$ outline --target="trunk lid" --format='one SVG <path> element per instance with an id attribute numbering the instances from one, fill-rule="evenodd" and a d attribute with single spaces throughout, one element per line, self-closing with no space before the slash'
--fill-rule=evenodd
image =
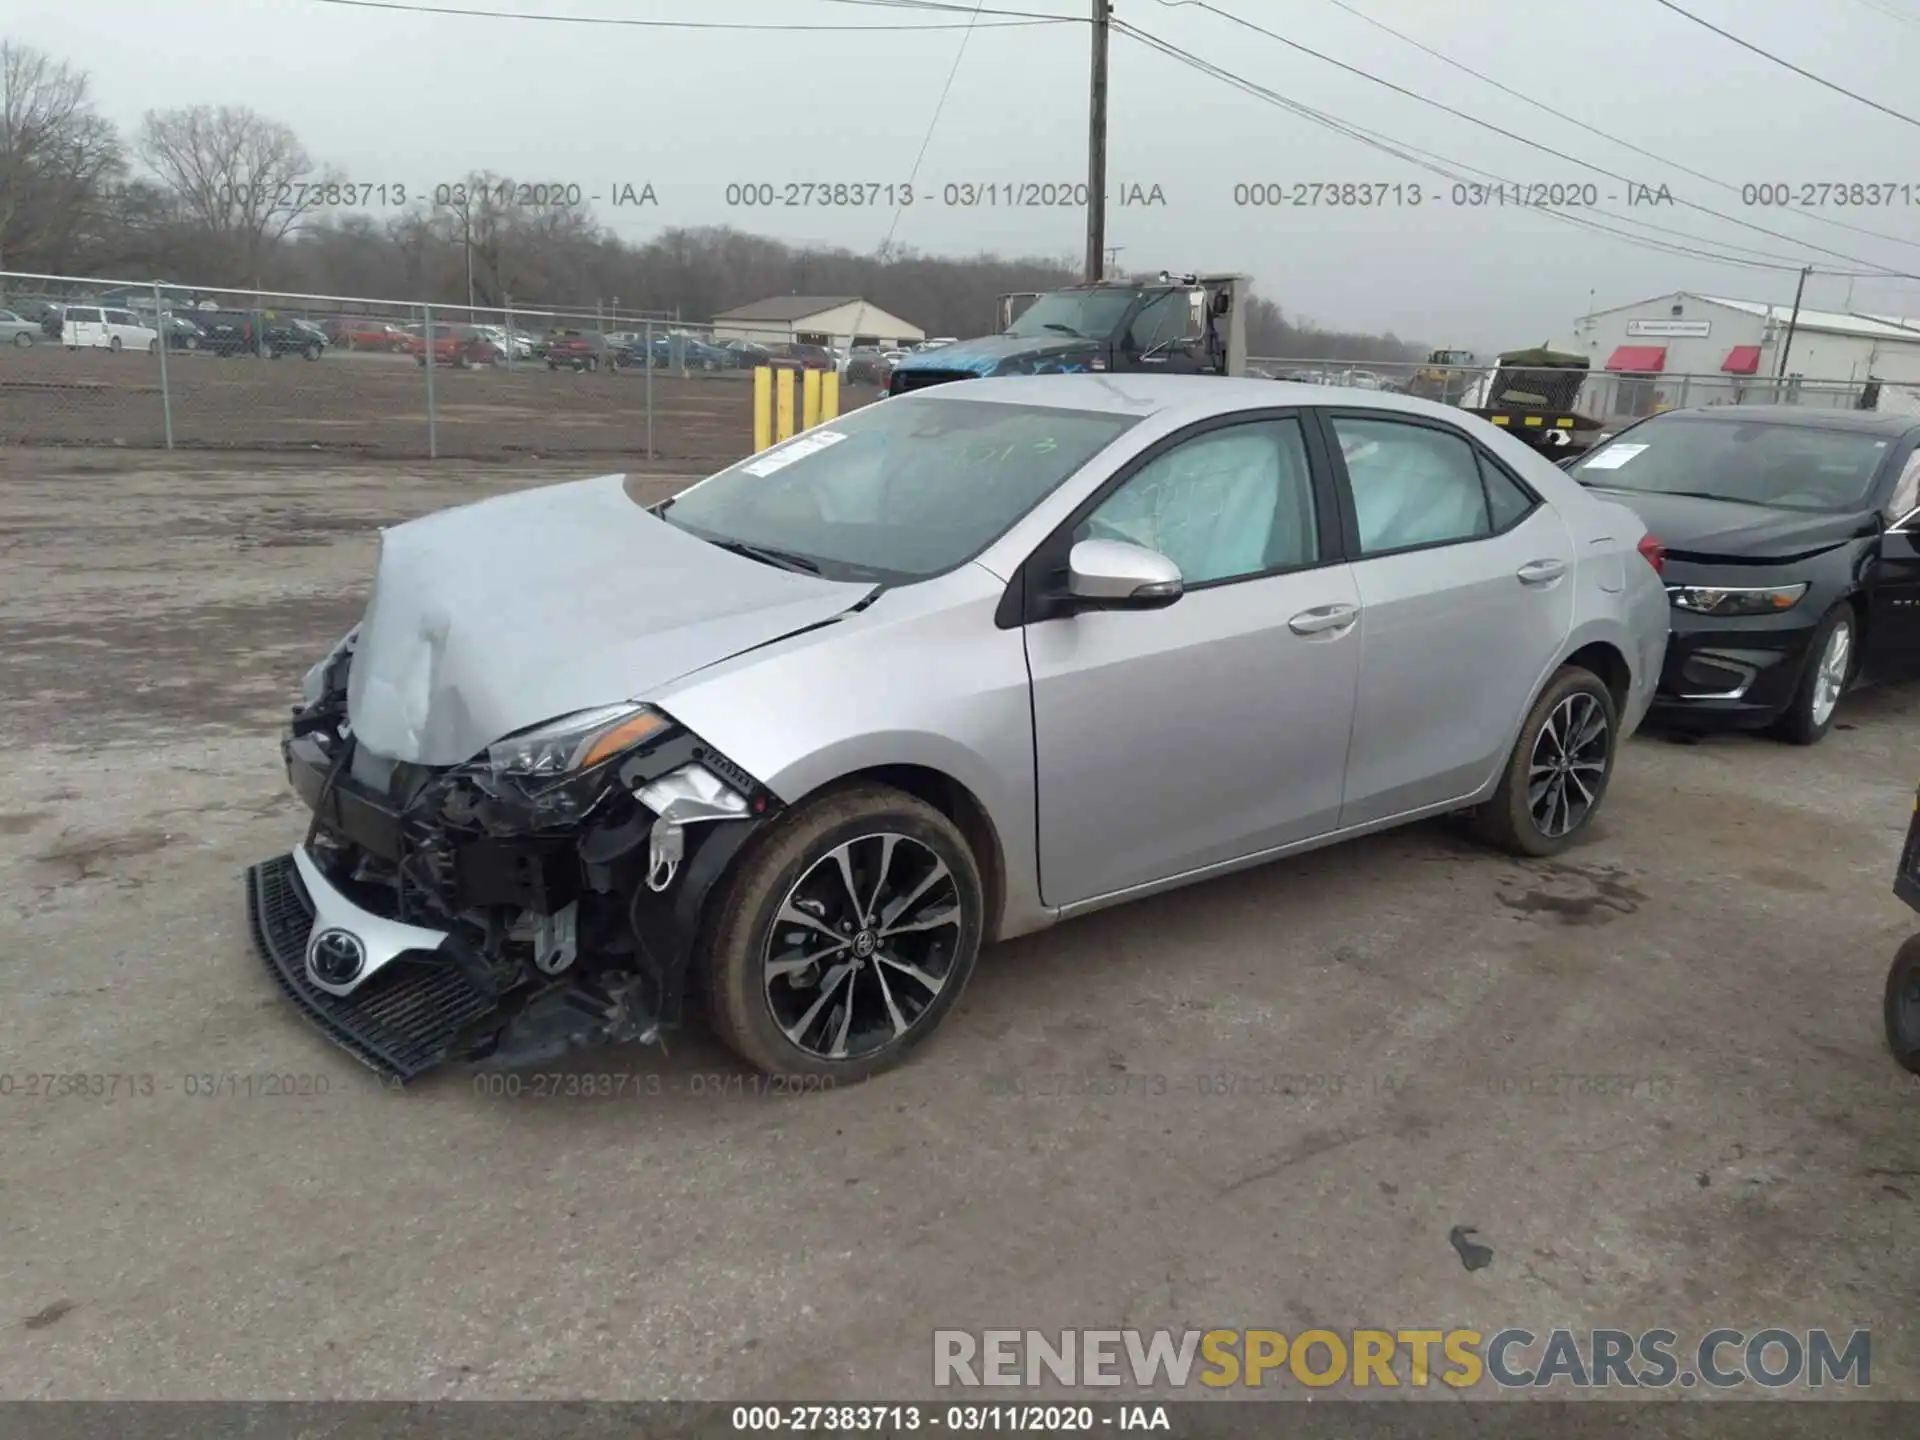
<path id="1" fill-rule="evenodd" d="M 872 583 L 834 581 L 787 571 L 723 551 L 651 514 L 629 496 L 622 474 L 504 495 L 387 529 L 350 676 L 348 718 L 366 748 L 394 760 L 435 766 L 465 763 L 498 738 L 577 710 L 646 697 L 686 674 L 833 619 L 875 591 Z"/>

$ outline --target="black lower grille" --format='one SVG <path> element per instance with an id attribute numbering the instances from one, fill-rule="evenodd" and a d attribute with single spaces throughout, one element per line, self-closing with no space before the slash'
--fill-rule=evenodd
<path id="1" fill-rule="evenodd" d="M 251 867 L 248 873 L 248 917 L 255 946 L 274 979 L 307 1019 L 327 1037 L 384 1078 L 404 1083 L 447 1060 L 462 1035 L 499 1003 L 474 986 L 457 966 L 443 959 L 430 962 L 402 956 L 386 966 L 348 997 L 333 996 L 312 985 L 305 971 L 305 950 L 313 919 L 312 906 L 290 854 Z"/>

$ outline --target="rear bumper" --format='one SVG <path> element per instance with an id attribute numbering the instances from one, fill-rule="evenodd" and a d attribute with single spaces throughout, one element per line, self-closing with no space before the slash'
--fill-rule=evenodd
<path id="1" fill-rule="evenodd" d="M 384 1079 L 404 1083 L 470 1048 L 497 1031 L 508 1017 L 508 1007 L 473 983 L 455 959 L 440 949 L 444 934 L 399 926 L 361 909 L 329 883 L 302 849 L 250 867 L 246 878 L 250 932 L 257 952 L 273 979 L 311 1025 Z M 345 993 L 318 980 L 310 966 L 311 943 L 330 928 L 345 929 L 367 947 L 367 967 Z M 372 964 L 378 946 L 383 958 Z"/>

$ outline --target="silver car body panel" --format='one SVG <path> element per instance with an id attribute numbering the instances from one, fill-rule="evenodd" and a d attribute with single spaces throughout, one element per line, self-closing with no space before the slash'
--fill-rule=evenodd
<path id="1" fill-rule="evenodd" d="M 662 521 L 630 498 L 621 475 L 514 492 L 387 529 L 350 677 L 349 718 L 361 744 L 388 758 L 430 765 L 462 764 L 505 735 L 571 712 L 641 697 L 696 669 L 809 626 L 828 622 L 872 592 L 872 584 L 827 581 L 722 551 Z"/>
<path id="2" fill-rule="evenodd" d="M 887 589 L 802 576 L 720 550 L 645 512 L 616 476 L 501 497 L 389 530 L 352 677 L 351 720 L 362 742 L 382 754 L 434 765 L 464 762 L 501 736 L 574 710 L 631 698 L 656 703 L 792 804 L 846 776 L 894 766 L 938 772 L 971 794 L 996 836 L 1003 903 L 995 933 L 1016 936 L 1059 918 L 1477 802 L 1492 791 L 1534 697 L 1566 657 L 1592 642 L 1615 646 L 1632 670 L 1621 726 L 1629 734 L 1645 713 L 1667 641 L 1667 598 L 1656 573 L 1635 551 L 1645 526 L 1626 508 L 1596 499 L 1549 461 L 1476 416 L 1388 393 L 1213 377 L 1084 375 L 982 379 L 924 392 L 941 398 L 1134 414 L 1138 422 L 969 562 L 929 580 Z M 1040 543 L 1120 471 L 1168 435 L 1219 417 L 1312 407 L 1364 408 L 1447 423 L 1497 456 L 1547 502 L 1503 535 L 1193 590 L 1161 611 L 1095 612 L 1002 630 L 995 620 L 1008 583 Z M 1289 624 L 1351 607 L 1332 624 Z"/>

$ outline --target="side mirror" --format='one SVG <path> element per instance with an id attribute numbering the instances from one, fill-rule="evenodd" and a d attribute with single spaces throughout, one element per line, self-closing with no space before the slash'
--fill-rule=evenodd
<path id="1" fill-rule="evenodd" d="M 1092 538 L 1075 544 L 1069 555 L 1068 595 L 1088 608 L 1153 609 L 1172 604 L 1183 594 L 1183 581 L 1178 567 L 1168 557 L 1145 547 L 1126 542 Z"/>

